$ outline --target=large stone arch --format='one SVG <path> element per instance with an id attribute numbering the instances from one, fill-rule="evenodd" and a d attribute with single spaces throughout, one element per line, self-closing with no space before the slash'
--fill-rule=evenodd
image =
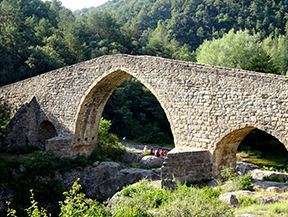
<path id="1" fill-rule="evenodd" d="M 75 153 L 83 155 L 89 155 L 94 150 L 98 143 L 97 138 L 100 122 L 104 108 L 108 100 L 115 89 L 127 79 L 133 75 L 121 70 L 117 70 L 103 75 L 95 80 L 90 86 L 81 100 L 79 106 L 77 113 L 75 125 L 75 129 L 73 141 L 73 148 Z M 165 113 L 169 123 L 171 123 L 169 113 L 165 105 L 165 103 L 161 102 L 161 99 L 151 85 L 142 78 L 140 78 L 136 75 L 133 76 L 137 79 L 151 91 L 158 101 L 163 109 Z"/>
<path id="2" fill-rule="evenodd" d="M 220 178 L 220 171 L 224 168 L 229 167 L 236 168 L 236 155 L 238 147 L 243 139 L 249 134 L 252 130 L 257 129 L 261 130 L 273 136 L 283 143 L 287 150 L 287 141 L 280 135 L 273 129 L 267 126 L 263 126 L 255 123 L 251 123 L 249 124 L 242 124 L 236 128 L 234 128 L 227 130 L 221 135 L 219 140 L 216 144 L 216 147 L 213 153 L 213 158 L 212 160 L 213 164 L 212 169 L 212 173 L 214 178 Z"/>

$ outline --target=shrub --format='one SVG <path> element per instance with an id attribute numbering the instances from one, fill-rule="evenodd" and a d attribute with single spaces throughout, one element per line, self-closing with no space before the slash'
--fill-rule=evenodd
<path id="1" fill-rule="evenodd" d="M 4 132 L 11 119 L 11 109 L 8 105 L 8 104 L 4 102 L 0 102 L 0 137 Z"/>
<path id="2" fill-rule="evenodd" d="M 279 176 L 277 175 L 276 175 L 272 177 L 266 176 L 263 177 L 263 181 L 271 181 L 278 182 L 282 182 Z"/>
<path id="3" fill-rule="evenodd" d="M 221 202 L 218 198 L 220 194 L 220 190 L 216 190 L 206 187 L 201 189 L 199 188 L 183 186 L 179 183 L 176 190 L 172 191 L 166 188 L 162 189 L 158 189 L 146 180 L 144 180 L 132 186 L 124 187 L 121 193 L 124 197 L 119 204 L 115 205 L 111 210 L 111 214 L 114 216 L 152 216 L 151 210 L 161 210 L 157 216 L 199 216 L 205 213 L 205 216 L 233 216 L 233 213 L 230 207 L 226 204 Z"/>
<path id="4" fill-rule="evenodd" d="M 241 207 L 245 207 L 250 206 L 253 204 L 258 204 L 260 203 L 259 200 L 249 197 L 245 196 L 238 195 L 240 196 L 237 196 L 237 198 Z"/>
<path id="5" fill-rule="evenodd" d="M 95 200 L 87 199 L 83 193 L 79 193 L 81 186 L 78 184 L 79 178 L 73 185 L 71 190 L 63 193 L 66 196 L 64 202 L 59 202 L 61 207 L 61 211 L 59 215 L 61 217 L 74 217 L 83 216 L 96 217 L 109 216 L 105 209 L 104 205 L 99 203 Z M 31 206 L 25 210 L 27 214 L 27 216 L 32 217 L 44 217 L 51 216 L 45 209 L 41 208 L 39 210 L 38 203 L 34 199 L 34 195 L 31 189 L 32 196 L 30 197 L 31 201 Z M 7 216 L 17 217 L 16 215 L 16 211 L 10 208 L 9 207 Z M 8 202 L 8 206 L 10 205 Z"/>
<path id="6" fill-rule="evenodd" d="M 225 190 L 227 191 L 246 190 L 253 191 L 254 189 L 252 183 L 253 179 L 250 173 L 245 174 L 244 176 L 240 176 L 235 173 L 233 168 L 229 167 L 223 167 L 220 173 L 224 180 L 228 180 L 230 184 L 230 188 L 226 188 Z"/>
<path id="7" fill-rule="evenodd" d="M 103 118 L 101 118 L 99 130 L 98 135 L 99 142 L 99 146 L 98 147 L 101 154 L 102 155 L 104 155 L 114 161 L 119 161 L 121 160 L 121 156 L 125 153 L 126 149 L 122 144 L 117 141 L 119 140 L 117 136 L 108 132 L 110 128 L 111 124 L 111 121 L 106 120 Z"/>

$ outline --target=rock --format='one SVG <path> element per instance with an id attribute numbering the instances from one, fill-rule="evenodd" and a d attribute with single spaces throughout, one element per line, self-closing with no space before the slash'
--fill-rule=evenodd
<path id="1" fill-rule="evenodd" d="M 136 163 L 140 161 L 142 159 L 143 153 L 141 152 L 131 151 L 129 150 L 127 151 L 122 155 L 121 160 L 122 163 L 128 165 L 134 162 L 136 162 Z"/>
<path id="2" fill-rule="evenodd" d="M 268 187 L 266 190 L 266 191 L 278 193 L 282 193 L 281 189 L 278 187 L 274 187 L 276 186 L 272 187 Z"/>
<path id="3" fill-rule="evenodd" d="M 161 176 L 161 168 L 153 168 L 152 171 L 157 174 Z"/>
<path id="4" fill-rule="evenodd" d="M 269 196 L 276 201 L 283 200 L 287 200 L 288 198 L 288 196 L 280 195 L 276 195 L 272 196 Z"/>
<path id="5" fill-rule="evenodd" d="M 141 168 L 152 168 L 161 167 L 164 161 L 164 158 L 154 156 L 150 155 L 146 156 L 145 156 L 139 161 Z"/>
<path id="6" fill-rule="evenodd" d="M 0 212 L 6 212 L 8 207 L 7 206 L 6 201 L 7 201 L 11 202 L 16 194 L 16 193 L 15 189 L 8 187 L 7 187 L 3 185 L 3 187 L 1 184 L 0 189 Z"/>
<path id="7" fill-rule="evenodd" d="M 279 195 L 275 195 L 273 196 L 266 197 L 262 196 L 259 196 L 254 199 L 256 199 L 260 202 L 264 204 L 268 204 L 278 202 L 280 200 L 287 200 L 288 198 L 288 196 Z"/>
<path id="8" fill-rule="evenodd" d="M 226 193 L 221 195 L 220 194 L 219 199 L 222 201 L 226 203 L 231 206 L 236 207 L 240 206 L 239 205 L 239 202 L 235 195 L 232 193 Z"/>
<path id="9" fill-rule="evenodd" d="M 277 202 L 277 200 L 272 199 L 274 198 L 268 197 L 259 196 L 254 198 L 263 204 L 268 204 Z"/>
<path id="10" fill-rule="evenodd" d="M 87 196 L 97 200 L 102 201 L 107 200 L 107 199 L 112 197 L 116 192 L 121 191 L 124 186 L 137 182 L 144 178 L 146 178 L 152 180 L 160 180 L 161 178 L 159 175 L 149 170 L 139 169 L 135 168 L 132 168 L 128 169 L 123 169 L 118 172 L 115 174 L 104 180 L 100 183 L 98 182 L 90 185 L 90 186 L 86 184 L 87 188 L 86 193 L 87 191 Z"/>
<path id="11" fill-rule="evenodd" d="M 282 183 L 269 181 L 261 181 L 256 179 L 252 184 L 255 190 L 263 189 L 265 190 L 270 187 L 277 186 L 280 188 L 282 188 L 286 186 L 287 185 L 286 183 Z"/>
<path id="12" fill-rule="evenodd" d="M 120 192 L 118 192 L 112 196 L 108 203 L 106 207 L 108 211 L 114 206 L 120 204 L 121 204 L 121 203 L 123 199 L 122 193 Z"/>
<path id="13" fill-rule="evenodd" d="M 239 195 L 244 196 L 248 196 L 256 193 L 246 190 L 242 190 L 233 192 L 231 192 L 237 196 Z"/>
<path id="14" fill-rule="evenodd" d="M 256 170 L 251 171 L 251 175 L 253 179 L 257 179 L 262 180 L 264 176 L 265 177 L 268 177 L 272 179 L 273 177 L 278 176 L 282 182 L 286 182 L 288 179 L 288 174 L 276 172 L 270 171 L 266 171 L 258 169 L 254 169 Z"/>
<path id="15" fill-rule="evenodd" d="M 144 178 L 146 178 L 150 180 L 161 180 L 161 179 L 160 175 L 159 175 L 154 172 L 150 170 L 141 169 L 135 168 L 131 168 L 129 169 L 122 169 L 122 170 L 118 172 L 121 173 L 125 175 L 130 178 L 129 184 L 135 183 L 135 182 L 140 180 Z"/>
<path id="16" fill-rule="evenodd" d="M 259 167 L 253 164 L 241 162 L 237 162 L 236 171 L 237 171 L 239 175 L 243 176 L 247 173 L 253 171 L 251 170 L 259 169 Z"/>
<path id="17" fill-rule="evenodd" d="M 208 184 L 208 187 L 211 188 L 216 187 L 218 185 L 218 181 L 215 179 L 211 180 Z"/>
<path id="18" fill-rule="evenodd" d="M 283 193 L 288 191 L 288 186 L 284 186 L 286 187 L 282 187 L 281 190 Z"/>
<path id="19" fill-rule="evenodd" d="M 97 162 L 94 162 L 92 166 L 95 167 L 97 167 L 100 163 L 100 161 L 95 161 Z"/>

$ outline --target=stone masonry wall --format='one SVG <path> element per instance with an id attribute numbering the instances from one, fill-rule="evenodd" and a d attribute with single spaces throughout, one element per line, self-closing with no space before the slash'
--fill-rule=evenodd
<path id="1" fill-rule="evenodd" d="M 160 103 L 166 114 L 173 134 L 176 148 L 199 149 L 208 150 L 212 156 L 212 162 L 219 166 L 213 167 L 216 172 L 220 165 L 227 166 L 234 162 L 234 150 L 239 144 L 244 134 L 255 128 L 261 129 L 277 138 L 288 148 L 288 127 L 287 123 L 288 115 L 288 78 L 284 76 L 260 73 L 173 60 L 146 56 L 112 55 L 114 56 L 105 56 L 71 66 L 52 71 L 32 78 L 9 85 L 0 88 L 0 100 L 4 100 L 11 104 L 16 111 L 25 103 L 30 101 L 35 96 L 42 110 L 55 127 L 58 135 L 51 146 L 57 147 L 57 141 L 61 141 L 63 147 L 63 138 L 68 138 L 67 150 L 75 150 L 75 154 L 79 153 L 90 154 L 86 150 L 97 146 L 97 133 L 100 119 L 104 106 L 115 88 L 131 75 L 138 79 L 153 93 Z M 243 134 L 233 132 L 247 128 Z M 232 137 L 234 146 L 228 144 Z M 223 139 L 228 135 L 230 139 Z"/>
<path id="2" fill-rule="evenodd" d="M 202 181 L 203 179 L 207 180 L 212 178 L 212 166 L 211 155 L 209 151 L 201 149 L 195 150 L 196 149 L 190 150 L 186 148 L 183 150 L 179 149 L 175 149 L 169 152 L 165 160 L 161 169 L 161 175 L 162 173 L 161 181 L 161 185 L 167 187 L 171 189 L 175 189 L 177 185 L 176 180 L 182 184 L 186 181 L 194 182 L 195 181 Z"/>

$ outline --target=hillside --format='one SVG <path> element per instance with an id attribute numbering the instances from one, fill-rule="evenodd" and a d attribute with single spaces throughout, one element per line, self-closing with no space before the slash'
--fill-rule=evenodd
<path id="1" fill-rule="evenodd" d="M 201 44 L 203 40 L 221 37 L 231 29 L 240 30 L 248 29 L 251 34 L 255 33 L 259 33 L 262 40 L 270 35 L 278 36 L 280 34 L 284 35 L 286 33 L 288 13 L 288 2 L 284 0 L 272 1 L 266 0 L 262 1 L 258 0 L 205 0 L 201 1 L 195 0 L 113 0 L 96 9 L 103 11 L 108 11 L 114 14 L 118 21 L 122 24 L 130 28 L 133 33 L 133 37 L 137 35 L 137 31 L 141 31 L 139 38 L 145 38 L 145 34 L 150 31 L 155 29 L 159 20 L 166 26 L 171 38 L 175 38 L 181 45 L 188 44 L 193 51 Z"/>

